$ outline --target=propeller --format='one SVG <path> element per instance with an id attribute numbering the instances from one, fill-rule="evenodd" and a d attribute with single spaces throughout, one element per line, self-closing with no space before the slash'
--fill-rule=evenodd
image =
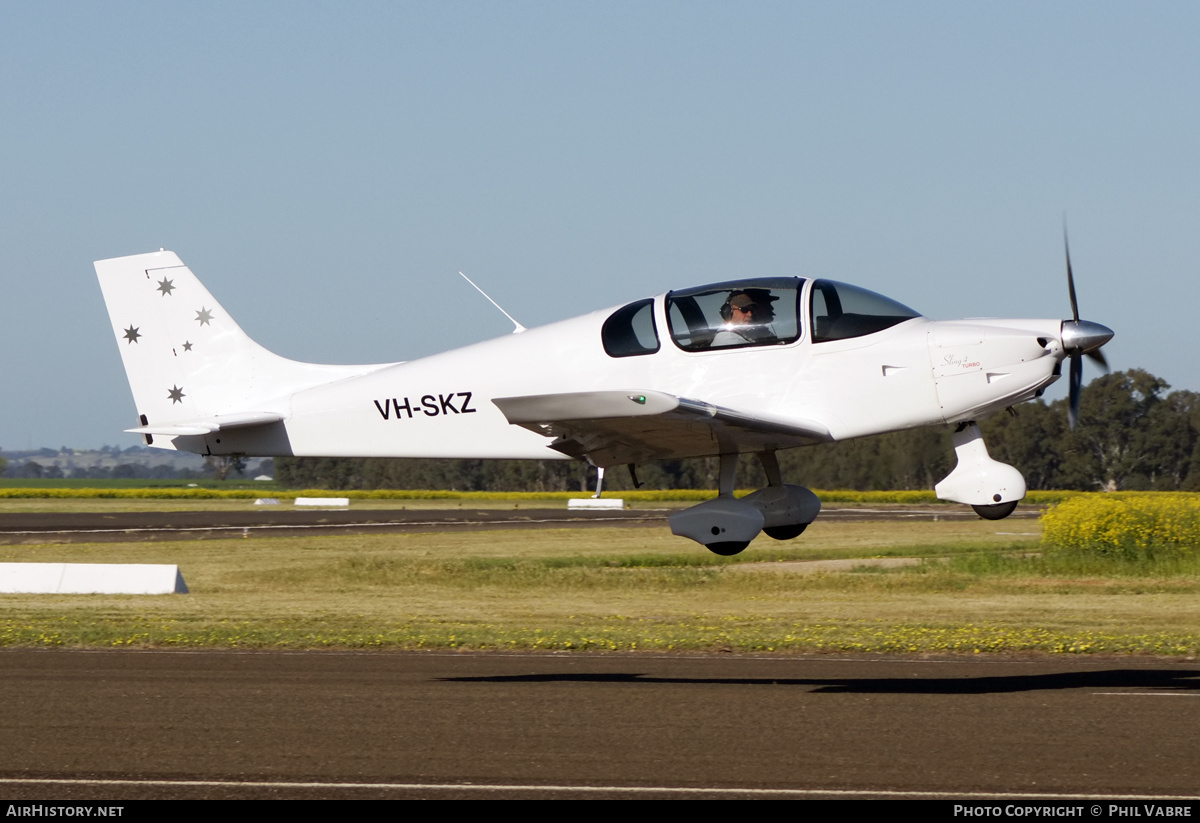
<path id="1" fill-rule="evenodd" d="M 1073 429 L 1077 421 L 1082 379 L 1082 357 L 1086 355 L 1107 373 L 1108 365 L 1100 349 L 1115 335 L 1112 330 L 1100 324 L 1080 319 L 1068 243 L 1066 225 L 1064 220 L 1064 246 L 1066 257 L 1069 296 L 1072 310 L 1072 319 L 1062 321 L 1061 336 L 1064 350 L 1070 358 L 1069 381 L 1069 403 L 1068 412 L 1069 426 Z"/>

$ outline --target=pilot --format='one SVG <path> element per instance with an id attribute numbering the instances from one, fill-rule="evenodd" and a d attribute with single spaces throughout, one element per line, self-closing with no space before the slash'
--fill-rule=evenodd
<path id="1" fill-rule="evenodd" d="M 777 337 L 769 325 L 775 320 L 772 304 L 778 298 L 767 289 L 756 288 L 732 291 L 720 309 L 723 324 L 711 343 L 713 348 L 771 342 Z"/>

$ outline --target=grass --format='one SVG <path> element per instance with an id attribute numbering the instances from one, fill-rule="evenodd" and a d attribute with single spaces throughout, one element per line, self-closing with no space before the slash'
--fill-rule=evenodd
<path id="1" fill-rule="evenodd" d="M 0 546 L 0 561 L 178 563 L 192 594 L 160 597 L 0 595 L 0 645 L 295 648 L 384 648 L 733 650 L 767 652 L 1107 652 L 1192 655 L 1198 651 L 1200 569 L 1085 565 L 1041 556 L 1037 523 L 1001 524 L 983 521 L 817 522 L 800 539 L 782 544 L 762 537 L 738 558 L 721 558 L 669 533 L 664 527 L 235 539 L 118 544 Z M 924 557 L 915 567 L 797 573 L 804 560 L 890 557 Z"/>

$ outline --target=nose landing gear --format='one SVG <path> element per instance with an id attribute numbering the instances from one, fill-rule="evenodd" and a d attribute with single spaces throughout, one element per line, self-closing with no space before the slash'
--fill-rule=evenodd
<path id="1" fill-rule="evenodd" d="M 1026 493 L 1025 479 L 1015 467 L 991 459 L 977 424 L 971 422 L 961 424 L 952 436 L 958 461 L 954 470 L 934 487 L 937 498 L 968 504 L 982 517 L 989 520 L 999 520 L 1009 516 Z"/>

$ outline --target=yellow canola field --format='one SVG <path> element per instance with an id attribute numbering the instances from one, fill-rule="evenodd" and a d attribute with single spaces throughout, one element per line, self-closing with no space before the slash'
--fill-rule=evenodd
<path id="1" fill-rule="evenodd" d="M 1200 495 L 1191 493 L 1096 493 L 1073 497 L 1048 510 L 1042 517 L 1044 543 L 1049 549 L 1063 552 L 1096 554 L 1127 559 L 1162 559 L 1191 557 L 1200 545 Z"/>

